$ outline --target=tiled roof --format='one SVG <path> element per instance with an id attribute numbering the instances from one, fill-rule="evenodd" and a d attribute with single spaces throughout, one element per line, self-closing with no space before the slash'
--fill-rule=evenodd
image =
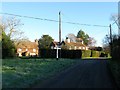
<path id="1" fill-rule="evenodd" d="M 71 42 L 69 43 L 65 42 L 66 45 L 73 46 L 77 46 L 77 47 L 81 46 L 85 47 L 87 46 L 79 42 L 74 43 L 76 42 Z"/>
<path id="2" fill-rule="evenodd" d="M 19 42 L 19 44 L 17 46 L 17 48 L 38 48 L 38 46 L 35 42 L 27 41 L 23 41 Z"/>

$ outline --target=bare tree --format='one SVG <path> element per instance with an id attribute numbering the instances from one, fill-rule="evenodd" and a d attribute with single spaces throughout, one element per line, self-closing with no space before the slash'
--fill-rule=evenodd
<path id="1" fill-rule="evenodd" d="M 115 22 L 112 23 L 115 24 L 118 26 L 118 33 L 120 36 L 120 15 L 118 14 L 112 14 L 110 19 Z"/>
<path id="2" fill-rule="evenodd" d="M 96 41 L 93 37 L 89 37 L 88 46 L 92 46 L 90 47 L 95 46 L 96 42 Z"/>
<path id="3" fill-rule="evenodd" d="M 67 38 L 69 38 L 71 42 L 76 42 L 76 36 L 74 34 L 70 33 L 67 35 Z"/>
<path id="4" fill-rule="evenodd" d="M 26 37 L 24 35 L 23 37 L 23 32 L 18 28 L 22 25 L 24 25 L 19 21 L 21 20 L 14 18 L 16 17 L 11 17 L 7 18 L 5 17 L 1 17 L 0 20 L 0 27 L 1 31 L 4 31 L 11 39 L 16 40 L 21 39 Z"/>

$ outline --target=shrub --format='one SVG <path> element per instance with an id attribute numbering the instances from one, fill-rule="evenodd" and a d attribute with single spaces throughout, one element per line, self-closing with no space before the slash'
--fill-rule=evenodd
<path id="1" fill-rule="evenodd" d="M 120 60 L 120 46 L 117 46 L 113 48 L 113 50 L 112 55 L 114 56 L 112 56 L 113 60 L 118 61 L 120 61 L 119 58 Z"/>
<path id="2" fill-rule="evenodd" d="M 91 51 L 91 56 L 94 57 L 99 57 L 100 56 L 100 52 L 98 51 Z"/>
<path id="3" fill-rule="evenodd" d="M 82 51 L 82 57 L 90 57 L 91 55 L 91 50 L 86 50 Z"/>
<path id="4" fill-rule="evenodd" d="M 9 38 L 5 33 L 5 32 L 2 31 L 2 58 L 5 58 L 14 57 L 16 52 L 16 49 L 14 44 L 13 41 L 10 40 L 10 36 Z"/>
<path id="5" fill-rule="evenodd" d="M 82 54 L 81 50 L 70 50 L 60 49 L 62 50 L 58 50 L 58 57 L 63 58 L 81 58 Z M 43 58 L 56 58 L 56 49 L 40 49 L 40 57 Z"/>

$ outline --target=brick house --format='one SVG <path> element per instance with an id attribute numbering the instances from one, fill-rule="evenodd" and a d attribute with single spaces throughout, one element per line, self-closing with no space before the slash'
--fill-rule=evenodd
<path id="1" fill-rule="evenodd" d="M 39 52 L 38 44 L 38 40 L 35 40 L 35 42 L 33 42 L 26 40 L 28 41 L 19 41 L 21 42 L 17 43 L 16 48 L 17 46 L 17 55 L 20 56 L 38 56 L 38 50 Z"/>
<path id="2" fill-rule="evenodd" d="M 65 49 L 64 48 L 71 50 L 88 50 L 89 47 L 85 45 L 82 39 L 80 38 L 76 38 L 76 42 L 71 41 L 68 37 L 64 42 L 65 44 L 66 45 L 62 45 L 61 48 Z M 55 49 L 55 48 L 58 44 L 59 42 L 54 41 L 53 43 L 52 41 L 51 48 L 51 49 Z"/>
<path id="3" fill-rule="evenodd" d="M 80 50 L 78 49 L 83 50 L 88 50 L 89 47 L 85 45 L 82 39 L 80 38 L 76 38 L 76 42 L 72 42 L 68 37 L 65 41 L 65 43 L 69 50 L 73 49 L 76 50 Z"/>

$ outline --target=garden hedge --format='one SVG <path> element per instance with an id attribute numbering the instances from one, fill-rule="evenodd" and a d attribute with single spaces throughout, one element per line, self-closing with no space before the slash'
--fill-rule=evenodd
<path id="1" fill-rule="evenodd" d="M 82 53 L 82 57 L 90 57 L 91 55 L 91 50 L 83 50 Z"/>
<path id="2" fill-rule="evenodd" d="M 99 57 L 100 56 L 100 52 L 98 51 L 91 51 L 91 56 L 94 57 Z"/>
<path id="3" fill-rule="evenodd" d="M 60 49 L 62 50 L 58 50 L 58 57 L 63 58 L 81 58 L 82 54 L 82 51 L 80 50 L 70 50 Z M 56 58 L 56 49 L 40 49 L 40 53 L 39 51 L 40 55 L 40 57 L 43 58 Z"/>
<path id="4" fill-rule="evenodd" d="M 84 50 L 80 51 L 82 50 L 72 50 L 60 49 L 62 50 L 58 50 L 59 55 L 57 56 L 60 58 L 72 58 L 70 59 L 85 57 L 106 57 L 109 55 L 104 53 L 106 52 L 100 51 L 86 50 Z M 56 58 L 56 49 L 40 49 L 39 52 L 41 58 Z"/>
<path id="5" fill-rule="evenodd" d="M 113 60 L 118 61 L 120 61 L 120 46 L 117 46 L 113 48 L 112 56 Z"/>

